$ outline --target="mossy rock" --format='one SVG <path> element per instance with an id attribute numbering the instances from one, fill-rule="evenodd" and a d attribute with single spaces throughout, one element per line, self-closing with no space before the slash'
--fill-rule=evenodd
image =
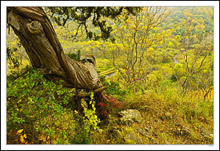
<path id="1" fill-rule="evenodd" d="M 139 135 L 134 132 L 131 133 L 129 133 L 124 136 L 125 143 L 128 144 L 142 144 L 142 138 L 141 140 L 140 136 L 137 136 Z"/>
<path id="2" fill-rule="evenodd" d="M 141 115 L 139 111 L 134 109 L 126 109 L 128 110 L 124 110 L 120 112 L 119 113 L 120 117 L 121 115 L 120 122 L 123 124 L 127 124 L 137 122 L 137 123 L 141 123 L 142 119 Z"/>

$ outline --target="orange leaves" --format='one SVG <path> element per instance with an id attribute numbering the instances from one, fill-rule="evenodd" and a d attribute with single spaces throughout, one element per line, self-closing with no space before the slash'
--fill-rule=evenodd
<path id="1" fill-rule="evenodd" d="M 155 39 L 158 43 L 159 42 L 163 41 L 163 36 L 161 34 L 157 34 L 156 36 L 155 34 Z"/>

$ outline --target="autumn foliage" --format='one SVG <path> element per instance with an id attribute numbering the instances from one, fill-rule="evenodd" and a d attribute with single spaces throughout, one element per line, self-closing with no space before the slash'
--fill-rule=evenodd
<path id="1" fill-rule="evenodd" d="M 93 26 L 91 17 L 86 21 L 87 28 L 79 24 L 83 22 L 66 21 L 64 26 L 57 25 L 65 22 L 65 17 L 58 21 L 59 15 L 55 16 L 56 22 L 50 8 L 43 8 L 51 22 L 61 46 L 66 56 L 79 62 L 81 56 L 92 53 L 96 58 L 96 69 L 102 85 L 109 87 L 100 94 L 104 101 L 91 90 L 79 90 L 74 88 L 64 87 L 62 79 L 51 81 L 30 65 L 30 60 L 19 40 L 11 30 L 7 34 L 7 144 L 128 144 L 134 141 L 127 141 L 125 135 L 137 132 L 142 144 L 213 144 L 213 95 L 214 91 L 213 82 L 213 55 L 214 51 L 213 46 L 213 7 L 142 7 L 133 13 L 127 14 L 128 8 L 123 10 L 116 20 L 105 15 L 99 18 L 99 22 L 103 23 L 112 30 L 102 29 L 109 32 L 110 40 L 100 30 L 101 26 Z M 128 126 L 124 125 L 120 122 L 119 112 L 127 109 L 135 109 L 139 111 L 144 119 L 142 123 L 134 123 Z M 81 91 L 91 94 L 77 99 L 75 93 Z M 147 129 L 147 134 L 138 134 L 137 130 Z M 55 8 L 54 14 L 58 13 L 61 8 Z M 92 30 L 92 35 L 89 39 L 88 33 Z M 110 76 L 103 71 L 111 71 Z M 105 37 L 103 41 L 100 37 Z M 99 8 L 93 8 L 94 11 Z"/>

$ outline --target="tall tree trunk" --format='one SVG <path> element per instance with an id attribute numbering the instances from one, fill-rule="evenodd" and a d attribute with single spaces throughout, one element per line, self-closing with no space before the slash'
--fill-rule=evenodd
<path id="1" fill-rule="evenodd" d="M 100 80 L 95 68 L 95 60 L 91 63 L 88 62 L 84 63 L 76 61 L 65 55 L 62 47 L 58 39 L 54 29 L 44 10 L 40 7 L 9 7 L 7 10 L 7 15 L 8 23 L 13 29 L 15 33 L 19 38 L 29 57 L 33 67 L 39 69 L 45 77 L 54 81 L 62 79 L 64 80 L 63 85 L 76 88 L 90 90 L 94 90 L 95 93 L 98 90 L 103 90 Z M 98 93 L 96 93 L 94 98 L 97 98 L 96 103 L 106 101 L 105 97 L 103 96 L 102 91 L 98 91 Z M 78 96 L 79 99 L 74 101 L 79 104 L 80 98 Z M 101 109 L 97 109 L 98 112 L 102 110 Z M 98 113 L 99 116 L 103 113 Z"/>
<path id="2" fill-rule="evenodd" d="M 80 62 L 74 60 L 65 55 L 62 47 L 58 39 L 54 29 L 50 21 L 45 13 L 41 7 L 9 7 L 8 10 L 8 23 L 13 29 L 15 33 L 19 38 L 27 53 L 30 59 L 32 66 L 39 69 L 46 77 L 53 80 L 57 80 L 61 79 L 65 81 L 63 84 L 67 86 L 78 88 L 87 89 L 94 89 L 98 88 L 102 86 L 97 73 L 94 67 L 90 65 L 86 65 Z"/>

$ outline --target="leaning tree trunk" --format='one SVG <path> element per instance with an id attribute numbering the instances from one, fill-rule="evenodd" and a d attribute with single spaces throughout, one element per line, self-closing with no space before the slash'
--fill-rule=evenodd
<path id="1" fill-rule="evenodd" d="M 10 7 L 7 9 L 8 23 L 12 28 L 17 36 L 18 36 L 30 59 L 32 66 L 40 70 L 41 74 L 45 75 L 45 77 L 54 81 L 62 79 L 64 80 L 63 85 L 76 88 L 90 90 L 94 90 L 102 87 L 99 77 L 95 69 L 95 63 L 86 63 L 86 64 L 74 60 L 65 55 L 62 47 L 58 39 L 54 29 L 49 19 L 46 14 L 41 7 Z M 99 97 L 102 95 L 101 92 Z"/>

